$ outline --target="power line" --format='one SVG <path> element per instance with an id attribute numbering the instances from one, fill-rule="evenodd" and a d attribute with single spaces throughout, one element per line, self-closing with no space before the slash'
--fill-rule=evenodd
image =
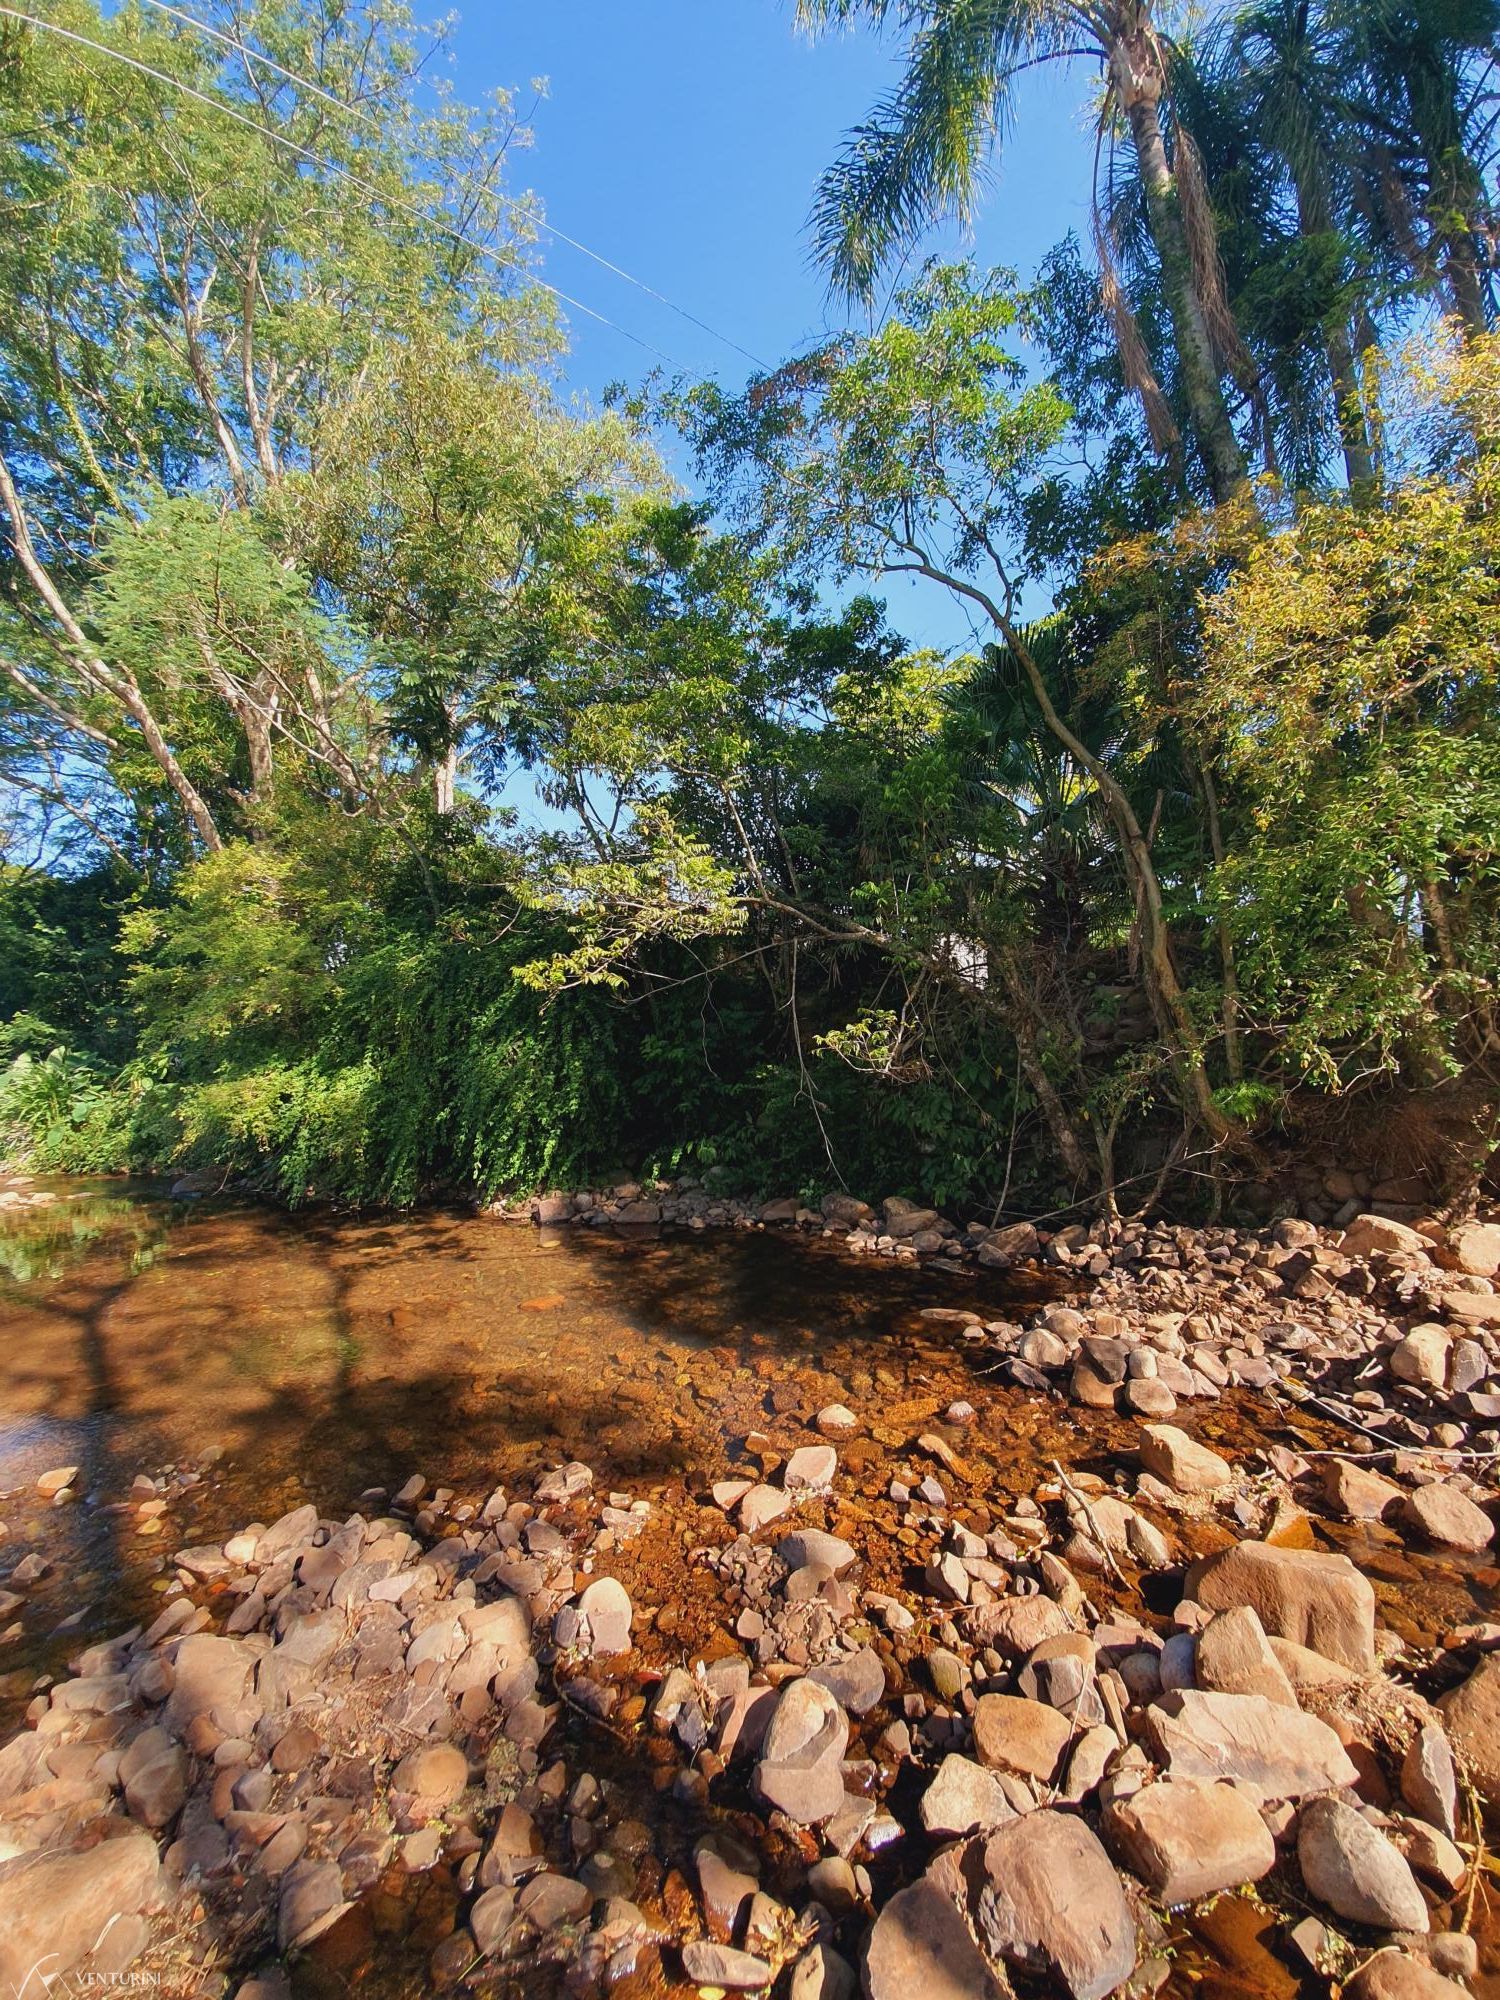
<path id="1" fill-rule="evenodd" d="M 259 64 L 347 116 L 378 132 L 380 122 L 364 111 L 235 37 L 162 0 L 145 0 L 148 5 Z M 768 364 L 733 339 L 663 293 L 544 218 L 537 223 L 548 234 L 638 290 L 764 371 Z M 525 204 L 499 193 L 495 198 L 514 212 L 525 212 Z"/>
<path id="2" fill-rule="evenodd" d="M 333 173 L 386 207 L 405 213 L 492 261 L 500 262 L 499 254 L 490 246 L 448 223 L 441 222 L 413 204 L 399 200 L 338 163 L 331 161 L 251 118 L 224 102 L 122 51 L 116 50 L 60 25 L 0 3 L 0 16 L 46 31 L 120 63 L 199 102 L 327 172 Z M 532 276 L 530 281 L 563 303 L 623 337 L 673 368 L 685 369 L 687 365 L 546 280 Z"/>

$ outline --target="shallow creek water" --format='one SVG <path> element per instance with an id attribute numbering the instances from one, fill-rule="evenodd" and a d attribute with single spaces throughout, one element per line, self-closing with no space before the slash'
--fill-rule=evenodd
<path id="1" fill-rule="evenodd" d="M 933 1304 L 1014 1313 L 1056 1293 L 1046 1280 L 953 1280 L 750 1232 L 622 1236 L 578 1229 L 550 1232 L 455 1212 L 375 1219 L 296 1214 L 219 1203 L 170 1203 L 146 1187 L 55 1183 L 55 1204 L 0 1212 L 0 1502 L 14 1542 L 43 1547 L 56 1568 L 28 1600 L 25 1638 L 0 1657 L 13 1676 L 51 1663 L 47 1619 L 84 1616 L 61 1636 L 64 1652 L 148 1609 L 150 1581 L 170 1550 L 313 1499 L 325 1515 L 349 1511 L 367 1487 L 395 1489 L 413 1472 L 474 1497 L 566 1458 L 586 1461 L 600 1489 L 704 1488 L 730 1466 L 743 1435 L 807 1401 L 879 1401 L 904 1442 L 915 1416 L 932 1417 L 973 1381 L 952 1329 L 920 1317 Z M 175 1503 L 159 1539 L 140 1540 L 133 1517 L 112 1510 L 136 1475 L 195 1460 L 212 1444 L 224 1454 L 200 1486 Z M 54 1512 L 31 1491 L 43 1471 L 78 1463 L 85 1503 Z"/>
<path id="2" fill-rule="evenodd" d="M 1051 1460 L 1110 1476 L 1131 1443 L 1129 1422 L 1001 1387 L 941 1308 L 1020 1318 L 1060 1290 L 1045 1274 L 955 1276 L 853 1258 L 836 1247 L 752 1231 L 623 1237 L 579 1229 L 548 1232 L 453 1212 L 380 1219 L 280 1213 L 227 1203 L 171 1203 L 149 1188 L 70 1184 L 51 1205 L 0 1211 L 0 1518 L 8 1530 L 0 1579 L 32 1548 L 52 1562 L 0 1652 L 0 1725 L 15 1720 L 38 1673 L 54 1670 L 83 1643 L 153 1614 L 172 1572 L 170 1554 L 312 1499 L 326 1516 L 349 1512 L 371 1486 L 393 1490 L 415 1472 L 473 1502 L 568 1458 L 590 1464 L 597 1487 L 653 1500 L 651 1527 L 611 1563 L 645 1617 L 644 1660 L 654 1668 L 735 1648 L 719 1597 L 689 1560 L 693 1546 L 727 1539 L 722 1517 L 701 1505 L 713 1480 L 758 1468 L 808 1439 L 811 1414 L 837 1400 L 861 1414 L 862 1435 L 841 1446 L 834 1532 L 885 1522 L 887 1486 L 921 1432 L 940 1434 L 969 1470 L 956 1512 L 982 1530 L 1049 1477 Z M 1416 1645 L 1431 1645 L 1446 1626 L 1493 1613 L 1495 1572 L 1477 1563 L 1413 1561 L 1393 1534 L 1317 1522 L 1308 1537 L 1343 1548 L 1371 1574 L 1385 1620 Z M 1229 1897 L 1177 1938 L 1171 1994 L 1291 1996 L 1300 1982 L 1273 1948 L 1273 1919 L 1252 1897 Z M 1314 1447 L 1348 1443 L 1324 1426 L 1240 1395 L 1193 1411 L 1191 1428 L 1236 1458 L 1271 1441 Z M 401 1980 L 376 1928 L 320 1991 L 422 1991 L 427 1936 Z M 203 1462 L 202 1480 L 174 1496 L 155 1534 L 124 1503 L 135 1475 Z M 871 1588 L 901 1589 L 927 1552 L 895 1520 L 866 1579 Z M 652 1799 L 648 1760 L 595 1733 L 579 1753 Z M 47 1468 L 80 1465 L 82 1501 L 54 1510 L 33 1489 Z M 1174 1585 L 1168 1575 L 1143 1581 L 1147 1613 L 1169 1613 Z M 438 1873 L 424 1887 L 436 1924 L 453 1919 Z M 658 1850 L 671 1858 L 670 1807 L 658 1799 Z M 971 1425 L 944 1423 L 955 1398 L 976 1406 Z"/>

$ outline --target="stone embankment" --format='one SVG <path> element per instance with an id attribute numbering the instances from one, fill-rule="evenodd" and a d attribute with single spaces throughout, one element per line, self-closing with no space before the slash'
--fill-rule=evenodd
<path id="1" fill-rule="evenodd" d="M 155 1623 L 82 1651 L 0 1754 L 0 1983 L 33 2000 L 60 1979 L 152 1977 L 166 1990 L 271 2000 L 301 1963 L 325 1972 L 419 1954 L 415 1988 L 584 1994 L 771 1991 L 794 2000 L 996 2000 L 1017 1979 L 1080 2000 L 1168 1986 L 1218 1898 L 1250 1886 L 1277 1923 L 1256 1945 L 1284 1991 L 1342 1989 L 1354 2000 L 1451 2000 L 1488 1971 L 1483 1817 L 1500 1803 L 1500 1623 L 1469 1615 L 1421 1644 L 1394 1628 L 1369 1577 L 1335 1542 L 1460 1583 L 1466 1603 L 1489 1609 L 1500 1401 L 1500 1230 L 1355 1216 L 1337 1233 L 1290 1220 L 1262 1233 L 1125 1228 L 973 1240 L 976 1259 L 1037 1257 L 1080 1278 L 1075 1296 L 1020 1326 L 937 1312 L 972 1365 L 973 1396 L 889 1458 L 879 1506 L 855 1505 L 848 1472 L 880 1412 L 768 1400 L 767 1432 L 735 1440 L 666 1521 L 658 1498 L 602 1490 L 584 1463 L 542 1469 L 518 1490 L 464 1496 L 412 1480 L 339 1521 L 308 1507 L 175 1556 Z M 988 1490 L 962 1443 L 1041 1398 L 1071 1404 L 1076 1446 L 1018 1493 Z M 951 1257 L 941 1219 L 887 1204 L 883 1225 L 827 1203 L 818 1224 Z M 669 1543 L 691 1568 L 695 1643 L 651 1583 Z"/>

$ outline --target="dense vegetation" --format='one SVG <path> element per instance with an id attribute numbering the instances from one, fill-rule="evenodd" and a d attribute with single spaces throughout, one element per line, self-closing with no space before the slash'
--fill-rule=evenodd
<path id="1" fill-rule="evenodd" d="M 202 0 L 209 35 L 150 5 L 36 0 L 46 26 L 0 22 L 0 740 L 0 1126 L 14 1162 L 63 1170 L 206 1164 L 259 1174 L 282 1194 L 394 1200 L 680 1169 L 778 1193 L 830 1183 L 1025 1213 L 1093 1196 L 1216 1200 L 1315 1138 L 1386 1171 L 1437 1170 L 1457 1189 L 1484 1171 L 1500 1106 L 1500 350 L 1493 319 L 1496 0 L 1247 0 L 1181 40 L 1150 0 L 804 0 L 814 31 L 863 16 L 900 38 L 907 71 L 828 172 L 813 227 L 835 285 L 866 301 L 935 218 L 970 206 L 1032 62 L 1091 52 L 1100 83 L 1094 229 L 1030 276 L 931 264 L 871 320 L 747 385 L 648 382 L 602 412 L 566 400 L 557 314 L 534 260 L 535 208 L 505 189 L 521 130 L 508 99 L 475 113 L 425 83 L 420 38 L 395 0 Z M 887 626 L 880 580 L 910 571 L 966 606 L 975 642 L 963 657 L 916 650 Z M 548 807 L 540 833 L 506 807 L 519 774 Z M 684 438 L 699 482 L 684 496 L 658 448 Z"/>

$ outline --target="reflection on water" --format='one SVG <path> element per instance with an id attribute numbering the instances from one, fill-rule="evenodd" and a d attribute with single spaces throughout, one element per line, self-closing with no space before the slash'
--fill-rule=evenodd
<path id="1" fill-rule="evenodd" d="M 60 1186 L 55 1205 L 0 1211 L 0 1481 L 12 1536 L 53 1556 L 54 1574 L 28 1607 L 26 1642 L 0 1654 L 0 1668 L 41 1663 L 33 1626 L 82 1610 L 85 1634 L 116 1625 L 143 1600 L 168 1551 L 312 1498 L 326 1514 L 348 1510 L 368 1486 L 396 1487 L 413 1471 L 478 1494 L 564 1457 L 586 1458 L 602 1483 L 639 1487 L 683 1476 L 716 1476 L 737 1439 L 766 1419 L 769 1368 L 812 1402 L 916 1398 L 928 1414 L 965 1386 L 953 1329 L 921 1320 L 924 1305 L 970 1306 L 992 1317 L 1021 1296 L 999 1276 L 957 1279 L 869 1262 L 754 1231 L 629 1240 L 579 1229 L 549 1233 L 456 1212 L 364 1219 L 168 1201 L 140 1189 Z M 160 1540 L 142 1540 L 120 1502 L 136 1476 L 196 1462 L 210 1444 L 225 1453 L 207 1480 L 174 1504 Z M 60 1518 L 35 1498 L 34 1480 L 52 1466 L 77 1463 L 88 1500 Z M 944 1392 L 933 1368 L 956 1370 Z"/>

